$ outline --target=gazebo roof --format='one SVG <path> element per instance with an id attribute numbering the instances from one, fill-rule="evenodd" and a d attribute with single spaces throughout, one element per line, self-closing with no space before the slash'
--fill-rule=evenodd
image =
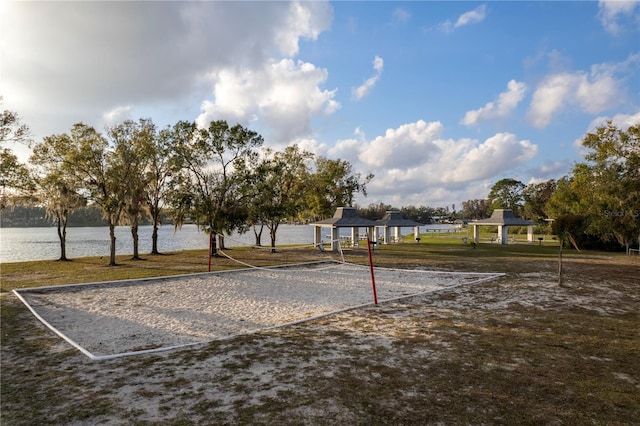
<path id="1" fill-rule="evenodd" d="M 312 223 L 309 224 L 315 226 L 334 227 L 338 228 L 341 227 L 372 227 L 376 225 L 376 222 L 361 217 L 356 214 L 356 209 L 352 207 L 338 207 L 335 212 L 332 218 L 327 219 Z"/>
<path id="2" fill-rule="evenodd" d="M 384 217 L 380 220 L 376 221 L 376 226 L 401 227 L 410 227 L 421 226 L 421 224 L 412 220 L 407 219 L 402 216 L 401 212 L 397 211 L 386 211 Z"/>
<path id="3" fill-rule="evenodd" d="M 494 225 L 517 226 L 524 226 L 535 225 L 535 223 L 515 216 L 511 209 L 497 209 L 493 211 L 493 212 L 491 217 L 487 219 L 477 220 L 469 223 L 472 225 Z"/>

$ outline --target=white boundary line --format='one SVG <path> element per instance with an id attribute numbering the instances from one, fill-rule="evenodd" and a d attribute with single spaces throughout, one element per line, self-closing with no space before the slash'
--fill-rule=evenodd
<path id="1" fill-rule="evenodd" d="M 232 272 L 244 272 L 252 270 L 251 268 L 177 275 L 153 278 L 145 278 L 115 281 L 110 281 L 64 285 L 26 288 L 22 289 L 14 289 L 13 292 L 39 321 L 61 338 L 93 361 L 103 361 L 131 356 L 156 353 L 185 348 L 193 346 L 209 344 L 213 342 L 230 340 L 237 337 L 254 334 L 264 331 L 272 330 L 303 323 L 354 310 L 365 307 L 376 306 L 374 303 L 370 302 L 325 313 L 277 325 L 247 331 L 240 334 L 236 334 L 199 342 L 194 342 L 178 345 L 106 355 L 95 355 L 67 336 L 43 318 L 23 297 L 20 292 L 27 293 L 51 290 L 63 290 L 71 288 L 99 286 L 109 284 L 116 284 L 125 285 L 136 282 L 164 280 L 174 278 L 186 278 L 195 276 L 217 274 Z M 447 290 L 465 285 L 472 285 L 506 276 L 506 273 L 485 273 L 441 271 L 428 271 L 393 268 L 379 268 L 379 269 L 414 272 L 426 272 L 442 274 L 473 275 L 484 275 L 485 277 L 469 282 L 455 284 L 450 286 L 382 300 L 378 303 L 386 303 Z M 275 269 L 326 263 L 333 263 L 365 267 L 368 266 L 357 264 L 328 260 L 326 261 L 312 262 L 266 267 L 252 267 L 263 269 Z"/>

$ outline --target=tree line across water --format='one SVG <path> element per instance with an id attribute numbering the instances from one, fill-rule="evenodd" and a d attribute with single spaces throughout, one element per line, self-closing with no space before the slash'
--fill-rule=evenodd
<path id="1" fill-rule="evenodd" d="M 279 152 L 263 147 L 263 138 L 257 133 L 238 124 L 231 126 L 224 120 L 213 121 L 206 127 L 198 127 L 192 122 L 181 121 L 160 130 L 150 119 L 130 120 L 108 127 L 103 134 L 83 123 L 74 124 L 68 133 L 47 136 L 40 142 L 32 144 L 27 126 L 20 123 L 18 114 L 5 110 L 0 117 L 1 166 L 0 209 L 19 204 L 43 207 L 47 218 L 56 225 L 60 242 L 61 260 L 65 260 L 66 227 L 72 213 L 88 205 L 98 208 L 110 231 L 110 264 L 115 265 L 115 226 L 125 224 L 131 227 L 134 258 L 139 258 L 137 231 L 142 219 L 153 225 L 152 254 L 158 254 L 158 228 L 163 214 L 178 227 L 187 222 L 195 223 L 213 236 L 212 255 L 224 244 L 224 234 L 253 230 L 258 245 L 264 229 L 268 230 L 271 246 L 275 248 L 278 225 L 284 222 L 306 222 L 330 217 L 337 206 L 352 206 L 355 194 L 366 194 L 366 186 L 374 175 L 360 176 L 348 161 L 321 157 L 292 145 Z M 518 215 L 542 223 L 554 223 L 553 233 L 573 244 L 598 248 L 613 243 L 627 248 L 640 238 L 640 124 L 622 130 L 610 122 L 584 137 L 585 162 L 576 164 L 569 175 L 559 179 L 526 185 L 514 179 L 503 179 L 493 184 L 488 199 L 466 200 L 457 211 L 455 205 L 437 208 L 408 206 L 398 209 L 382 203 L 357 208 L 361 216 L 379 220 L 387 210 L 401 210 L 405 217 L 425 224 L 435 220 L 481 219 L 489 216 L 494 209 L 510 208 Z M 29 164 L 22 164 L 6 145 L 12 141 L 33 145 Z"/>
<path id="2" fill-rule="evenodd" d="M 581 144 L 586 151 L 584 162 L 575 164 L 568 176 L 526 185 L 520 181 L 512 178 L 501 179 L 492 186 L 487 199 L 475 199 L 462 202 L 459 211 L 454 204 L 450 208 L 405 207 L 401 209 L 404 215 L 420 222 L 428 218 L 444 218 L 448 221 L 483 219 L 491 216 L 494 209 L 511 209 L 516 215 L 538 223 L 540 228 L 548 228 L 563 243 L 568 243 L 577 248 L 618 250 L 640 244 L 640 125 L 636 124 L 625 130 L 619 128 L 610 121 L 584 137 Z M 373 204 L 361 211 L 361 215 L 371 219 L 379 218 L 393 207 L 383 204 Z"/>

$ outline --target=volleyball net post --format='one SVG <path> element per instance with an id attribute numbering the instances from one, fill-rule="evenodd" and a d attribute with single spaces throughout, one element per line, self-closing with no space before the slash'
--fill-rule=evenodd
<path id="1" fill-rule="evenodd" d="M 378 304 L 377 300 L 377 296 L 374 271 L 372 257 L 371 242 L 369 234 L 367 232 L 367 241 L 368 255 L 370 272 L 371 276 L 372 288 L 374 303 L 376 305 Z"/>

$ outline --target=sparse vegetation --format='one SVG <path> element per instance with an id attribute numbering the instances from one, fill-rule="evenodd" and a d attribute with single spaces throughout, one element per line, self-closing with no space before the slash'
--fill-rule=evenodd
<path id="1" fill-rule="evenodd" d="M 106 267 L 97 259 L 82 259 L 69 262 L 31 262 L 2 265 L 1 356 L 1 421 L 3 425 L 57 424 L 142 424 L 146 425 L 217 424 L 548 424 L 636 424 L 640 414 L 640 338 L 640 287 L 637 282 L 640 257 L 621 254 L 570 251 L 565 254 L 565 286 L 557 287 L 555 276 L 557 248 L 534 245 L 480 245 L 475 250 L 459 241 L 383 246 L 373 254 L 376 265 L 447 270 L 507 272 L 504 279 L 345 312 L 307 323 L 165 353 L 93 363 L 42 326 L 9 290 L 29 286 L 186 273 L 206 270 L 206 250 L 148 257 L 143 263 L 122 259 L 120 267 Z M 290 263 L 331 255 L 316 251 L 266 251 L 233 249 L 232 254 L 251 264 Z M 349 261 L 366 263 L 366 250 L 360 249 L 344 253 Z M 217 259 L 216 267 L 235 268 L 229 260 Z"/>

